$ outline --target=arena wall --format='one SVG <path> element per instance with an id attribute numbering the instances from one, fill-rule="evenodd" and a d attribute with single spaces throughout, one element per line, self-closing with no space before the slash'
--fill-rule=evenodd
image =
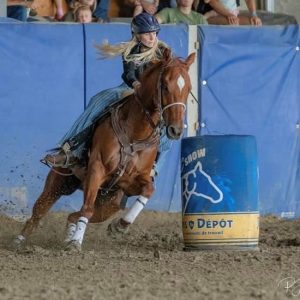
<path id="1" fill-rule="evenodd" d="M 299 27 L 235 28 L 206 26 L 198 27 L 189 29 L 183 25 L 163 25 L 159 37 L 171 46 L 177 56 L 186 57 L 190 51 L 198 51 L 198 67 L 191 74 L 193 82 L 198 82 L 199 90 L 194 91 L 201 105 L 191 98 L 188 113 L 186 134 L 250 134 L 256 136 L 259 152 L 260 188 L 260 206 L 262 214 L 273 213 L 278 215 L 294 217 L 300 215 L 299 126 L 300 115 L 299 102 L 299 62 Z M 120 58 L 105 61 L 98 60 L 94 45 L 107 39 L 113 44 L 130 38 L 129 24 L 27 24 L 3 22 L 0 26 L 0 123 L 1 129 L 0 211 L 9 214 L 29 215 L 31 207 L 42 189 L 48 169 L 38 162 L 46 150 L 54 147 L 60 138 L 84 109 L 91 96 L 101 90 L 121 83 L 122 64 Z M 156 191 L 147 208 L 156 210 L 180 211 L 180 142 L 175 142 L 170 153 L 162 158 L 163 163 L 156 181 Z M 82 193 L 78 192 L 70 197 L 64 198 L 55 206 L 56 210 L 73 210 L 79 208 L 82 202 Z"/>

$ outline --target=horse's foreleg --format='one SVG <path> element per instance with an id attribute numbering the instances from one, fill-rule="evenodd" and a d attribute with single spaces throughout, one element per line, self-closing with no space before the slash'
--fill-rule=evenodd
<path id="1" fill-rule="evenodd" d="M 149 199 L 152 195 L 154 191 L 154 188 L 152 180 L 150 176 L 146 176 L 145 177 L 141 177 L 138 181 L 140 185 L 139 194 L 138 198 L 136 200 L 127 212 L 124 217 L 123 217 L 118 220 L 113 220 L 113 221 L 108 227 L 108 232 L 109 232 L 115 235 L 125 233 L 128 229 L 129 225 L 131 225 L 144 208 L 146 205 Z"/>
<path id="2" fill-rule="evenodd" d="M 60 198 L 63 193 L 65 189 L 64 187 L 66 178 L 51 171 L 50 172 L 46 180 L 44 190 L 35 203 L 33 207 L 32 214 L 31 218 L 26 222 L 22 230 L 20 235 L 18 235 L 14 241 L 14 243 L 16 246 L 20 245 L 25 242 L 26 239 L 38 225 L 41 219 L 50 209 L 56 201 Z"/>
<path id="3" fill-rule="evenodd" d="M 94 206 L 98 191 L 100 187 L 104 180 L 104 171 L 103 173 L 104 168 L 102 164 L 99 160 L 96 161 L 91 159 L 89 164 L 89 168 L 84 188 L 84 203 L 82 207 L 80 212 L 80 216 L 77 222 L 75 231 L 71 239 L 69 247 L 72 248 L 76 247 L 79 251 L 81 249 L 81 245 L 83 240 L 86 228 L 89 221 L 92 217 L 94 213 Z"/>
<path id="4" fill-rule="evenodd" d="M 82 212 L 79 211 L 69 214 L 67 221 L 66 236 L 64 242 L 66 244 L 68 244 L 70 242 L 71 242 L 73 236 L 76 230 L 76 224 L 81 215 L 81 213 Z"/>
<path id="5" fill-rule="evenodd" d="M 89 223 L 99 223 L 103 222 L 120 210 L 121 206 L 121 202 L 124 196 L 124 192 L 122 190 L 118 190 L 113 196 L 112 198 L 103 200 L 101 198 L 97 200 L 95 204 L 93 216 L 89 219 Z M 76 230 L 76 224 L 81 215 L 80 211 L 72 213 L 68 216 L 68 221 L 65 242 L 67 245 L 71 241 Z"/>
<path id="6" fill-rule="evenodd" d="M 114 214 L 121 209 L 121 205 L 120 204 L 122 199 L 124 195 L 123 191 L 119 190 L 114 196 L 112 199 L 107 199 L 103 201 L 97 201 L 95 205 L 94 210 L 93 216 L 89 219 L 89 223 L 99 223 L 103 222 L 109 218 Z M 80 211 L 72 213 L 68 216 L 68 221 L 66 233 L 66 237 L 64 241 L 67 244 L 71 241 L 76 230 L 76 224 L 79 219 L 81 215 Z"/>

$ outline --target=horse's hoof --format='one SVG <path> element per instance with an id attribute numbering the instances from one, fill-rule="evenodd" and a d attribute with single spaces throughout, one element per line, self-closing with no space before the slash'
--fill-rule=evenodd
<path id="1" fill-rule="evenodd" d="M 26 239 L 25 238 L 24 236 L 20 235 L 18 235 L 18 236 L 14 238 L 11 244 L 12 251 L 13 250 L 19 250 L 23 248 L 24 248 Z"/>
<path id="2" fill-rule="evenodd" d="M 108 236 L 113 237 L 111 238 L 117 239 L 121 238 L 128 232 L 129 228 L 129 226 L 127 226 L 125 227 L 120 224 L 120 220 L 119 219 L 115 219 L 108 225 L 107 232 Z"/>
<path id="3" fill-rule="evenodd" d="M 71 240 L 71 241 L 67 243 L 65 247 L 65 251 L 72 252 L 80 252 L 81 250 L 81 244 L 80 242 L 75 240 Z"/>

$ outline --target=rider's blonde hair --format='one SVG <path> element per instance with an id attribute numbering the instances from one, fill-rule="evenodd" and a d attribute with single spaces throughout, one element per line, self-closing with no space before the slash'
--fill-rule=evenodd
<path id="1" fill-rule="evenodd" d="M 155 45 L 151 48 L 147 49 L 147 50 L 137 54 L 129 54 L 132 50 L 139 42 L 137 36 L 134 35 L 130 41 L 114 45 L 109 44 L 107 41 L 99 45 L 97 43 L 95 46 L 97 49 L 101 59 L 107 58 L 111 58 L 116 56 L 123 55 L 124 60 L 128 62 L 133 61 L 148 62 L 152 60 L 156 60 L 161 58 L 163 49 L 169 47 L 165 43 L 157 39 Z"/>

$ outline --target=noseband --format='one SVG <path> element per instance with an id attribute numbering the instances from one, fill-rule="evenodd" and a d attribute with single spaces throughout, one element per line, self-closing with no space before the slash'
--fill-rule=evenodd
<path id="1" fill-rule="evenodd" d="M 163 114 L 165 110 L 171 107 L 176 105 L 180 105 L 183 106 L 184 110 L 185 113 L 186 109 L 186 105 L 184 103 L 180 102 L 174 102 L 176 103 L 172 103 L 165 106 L 163 108 L 161 111 L 161 115 Z"/>

